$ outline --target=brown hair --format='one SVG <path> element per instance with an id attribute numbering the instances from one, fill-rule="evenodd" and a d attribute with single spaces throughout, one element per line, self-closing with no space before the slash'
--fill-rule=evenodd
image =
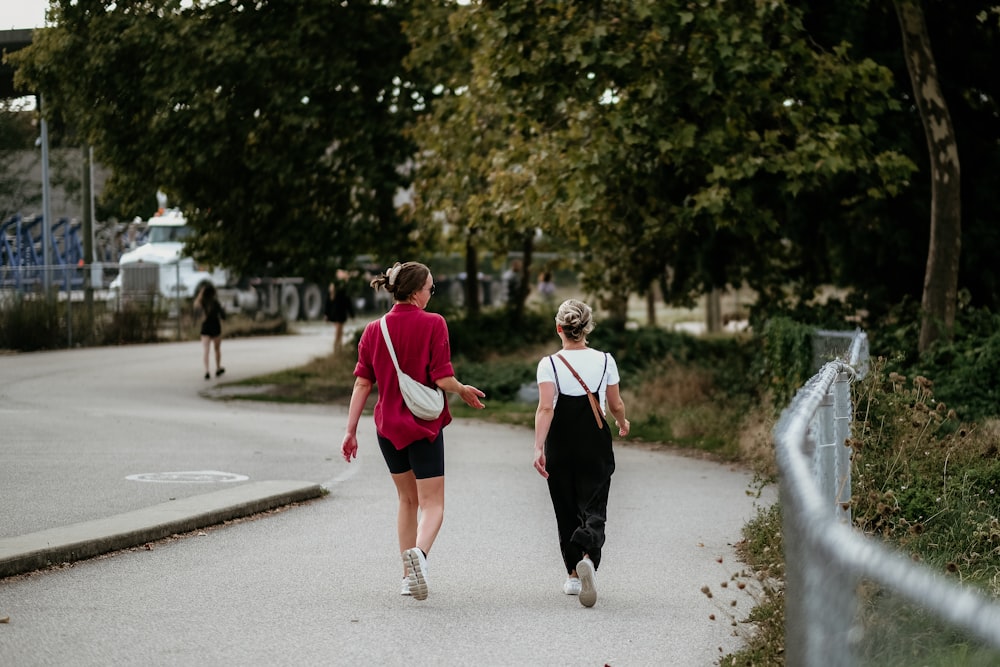
<path id="1" fill-rule="evenodd" d="M 424 264 L 417 262 L 408 262 L 402 263 L 396 262 L 392 267 L 371 281 L 370 285 L 374 289 L 382 288 L 391 294 L 396 302 L 407 302 L 412 295 L 423 288 L 430 273 L 430 269 Z"/>
<path id="2" fill-rule="evenodd" d="M 198 291 L 194 301 L 194 307 L 206 309 L 214 302 L 217 301 L 217 294 L 215 286 L 210 282 L 204 281 L 198 290 Z"/>

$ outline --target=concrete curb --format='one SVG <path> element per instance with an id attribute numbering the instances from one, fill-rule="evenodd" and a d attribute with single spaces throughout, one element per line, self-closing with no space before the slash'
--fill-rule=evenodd
<path id="1" fill-rule="evenodd" d="M 319 484 L 294 481 L 261 481 L 241 485 L 210 493 L 180 499 L 110 517 L 10 538 L 0 538 L 0 579 L 45 568 L 57 564 L 85 559 L 109 552 L 133 547 L 167 537 L 250 515 L 292 503 L 312 499 L 323 495 L 325 491 Z"/>

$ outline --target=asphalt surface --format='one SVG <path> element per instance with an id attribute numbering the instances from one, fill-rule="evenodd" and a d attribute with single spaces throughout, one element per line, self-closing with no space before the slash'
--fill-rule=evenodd
<path id="1" fill-rule="evenodd" d="M 0 621 L 0 665 L 218 664 L 457 665 L 712 665 L 752 629 L 728 617 L 744 618 L 753 603 L 752 594 L 720 586 L 741 569 L 732 547 L 760 501 L 751 496 L 752 478 L 742 469 L 621 444 L 609 504 L 608 542 L 598 580 L 598 604 L 589 610 L 561 592 L 562 570 L 545 483 L 531 467 L 531 430 L 460 419 L 446 429 L 447 483 L 445 524 L 430 558 L 430 597 L 421 603 L 398 595 L 401 571 L 395 534 L 395 494 L 377 449 L 370 417 L 361 420 L 361 457 L 349 465 L 338 456 L 346 409 L 212 399 L 217 380 L 203 381 L 197 342 L 0 356 L 0 490 Z M 299 365 L 331 349 L 330 330 L 312 325 L 296 336 L 225 340 L 222 349 L 227 382 Z M 717 593 L 711 600 L 700 591 L 706 584 Z"/>

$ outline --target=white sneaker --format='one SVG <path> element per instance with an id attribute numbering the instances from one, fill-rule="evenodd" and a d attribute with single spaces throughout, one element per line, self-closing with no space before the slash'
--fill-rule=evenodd
<path id="1" fill-rule="evenodd" d="M 405 551 L 402 556 L 408 572 L 409 590 L 413 597 L 418 600 L 425 600 L 428 594 L 428 586 L 426 578 L 426 558 L 423 553 L 419 548 L 414 547 Z"/>
<path id="2" fill-rule="evenodd" d="M 579 595 L 581 591 L 581 582 L 579 578 L 575 577 L 567 577 L 567 578 L 563 586 L 563 592 L 567 595 Z"/>
<path id="3" fill-rule="evenodd" d="M 592 607 L 596 602 L 597 596 L 594 566 L 590 559 L 585 557 L 577 565 L 576 570 L 579 577 L 581 588 L 579 595 L 579 600 L 582 605 L 586 607 Z"/>
<path id="4" fill-rule="evenodd" d="M 410 590 L 409 578 L 406 574 L 402 578 L 401 588 L 400 591 L 400 595 L 407 596 L 411 596 L 412 594 Z M 426 582 L 428 575 L 429 568 L 429 564 L 425 560 L 424 565 L 424 577 Z"/>

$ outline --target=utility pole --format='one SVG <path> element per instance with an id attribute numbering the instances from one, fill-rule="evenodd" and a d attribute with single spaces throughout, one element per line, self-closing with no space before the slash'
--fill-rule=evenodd
<path id="1" fill-rule="evenodd" d="M 83 242 L 83 264 L 81 268 L 83 272 L 84 298 L 85 307 L 88 319 L 93 322 L 93 292 L 92 275 L 95 261 L 93 203 L 93 165 L 92 161 L 93 153 L 92 148 L 86 147 L 83 151 L 83 169 L 82 178 L 83 186 L 82 199 L 83 209 L 82 220 Z"/>
<path id="2" fill-rule="evenodd" d="M 44 96 L 39 94 L 39 108 L 41 112 L 42 187 L 43 205 L 42 237 L 43 253 L 43 286 L 47 296 L 50 292 L 52 285 L 52 266 L 51 211 L 51 199 L 49 169 L 49 143 L 47 122 L 44 115 Z"/>

